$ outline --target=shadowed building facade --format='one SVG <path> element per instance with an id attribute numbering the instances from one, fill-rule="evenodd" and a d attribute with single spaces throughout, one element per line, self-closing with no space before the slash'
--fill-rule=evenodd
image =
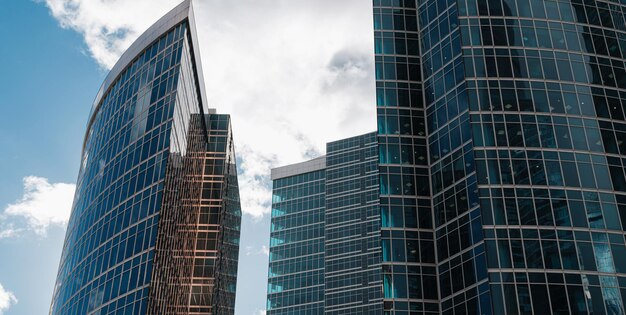
<path id="1" fill-rule="evenodd" d="M 207 106 L 191 2 L 184 1 L 152 26 L 132 44 L 108 74 L 95 100 L 87 126 L 77 187 L 50 311 L 55 314 L 233 314 L 239 242 L 240 211 L 234 152 L 229 116 L 217 114 Z"/>
<path id="2" fill-rule="evenodd" d="M 624 3 L 610 1 L 472 0 L 429 1 L 375 0 L 374 19 L 376 46 L 377 99 L 381 137 L 415 137 L 415 131 L 404 130 L 407 110 L 422 110 L 426 134 L 427 162 L 430 180 L 416 182 L 418 186 L 430 186 L 431 212 L 435 241 L 436 286 L 421 280 L 422 293 L 437 288 L 437 295 L 412 297 L 410 277 L 408 294 L 404 294 L 405 279 L 393 277 L 391 286 L 385 285 L 385 312 L 389 314 L 421 313 L 425 311 L 446 314 L 623 314 L 626 297 L 626 250 L 624 243 L 626 216 L 626 183 L 624 177 L 626 151 L 625 88 L 626 24 Z M 421 84 L 422 94 L 413 99 L 415 84 Z M 421 76 L 413 76 L 411 68 L 419 64 Z M 391 265 L 405 263 L 392 255 Z M 404 160 L 400 161 L 412 166 L 416 161 Z M 431 309 L 433 297 L 439 309 Z"/>
<path id="3" fill-rule="evenodd" d="M 626 293 L 626 53 L 626 3 L 611 1 L 476 0 L 374 0 L 374 16 L 379 194 L 380 273 L 383 314 L 625 314 Z M 268 295 L 269 313 L 283 314 L 273 306 L 273 294 Z M 345 272 L 344 283 L 353 283 L 350 272 Z M 294 309 L 298 300 L 287 300 Z M 345 226 L 354 222 L 345 217 Z M 357 268 L 370 265 L 363 262 Z"/>
<path id="4" fill-rule="evenodd" d="M 325 247 L 324 230 L 325 220 L 325 169 L 326 161 L 324 156 L 320 158 L 297 164 L 281 174 L 274 172 L 272 176 L 273 183 L 269 261 L 267 310 L 267 314 L 319 314 L 324 312 L 324 261 Z"/>

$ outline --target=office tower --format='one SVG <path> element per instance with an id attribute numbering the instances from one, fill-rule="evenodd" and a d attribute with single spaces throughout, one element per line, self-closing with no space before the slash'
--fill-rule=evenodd
<path id="1" fill-rule="evenodd" d="M 184 1 L 153 25 L 131 45 L 108 74 L 95 99 L 87 126 L 77 187 L 50 311 L 56 314 L 233 314 L 238 253 L 240 210 L 232 135 L 229 115 L 219 115 L 207 106 L 191 1 Z"/>
<path id="2" fill-rule="evenodd" d="M 626 117 L 626 21 L 623 3 L 598 1 L 493 0 L 422 1 L 406 0 L 374 0 L 374 26 L 378 123 L 382 305 L 385 314 L 623 314 L 626 297 Z"/>
<path id="3" fill-rule="evenodd" d="M 374 11 L 379 112 L 385 109 L 386 125 L 378 133 L 402 138 L 402 111 L 409 107 L 423 107 L 426 126 L 431 205 L 434 229 L 439 312 L 446 314 L 512 314 L 523 313 L 546 314 L 623 314 L 626 297 L 626 249 L 623 244 L 626 219 L 626 185 L 624 179 L 626 144 L 624 113 L 624 50 L 625 21 L 620 3 L 595 1 L 472 1 L 376 1 Z M 397 293 L 394 273 L 391 298 L 393 302 L 385 305 L 385 312 L 406 314 L 404 302 L 415 308 L 413 299 Z M 389 128 L 389 111 L 399 110 L 399 129 Z M 411 84 L 421 83 L 423 98 L 413 103 Z M 421 79 L 414 79 L 410 69 L 414 63 L 421 65 Z M 408 83 L 409 101 L 403 96 Z M 416 37 L 421 45 L 412 49 Z"/>
<path id="4" fill-rule="evenodd" d="M 326 181 L 324 233 L 325 239 L 325 314 L 377 314 L 381 312 L 380 304 L 382 297 L 380 288 L 382 283 L 380 268 L 381 257 L 379 228 L 380 224 L 378 169 L 377 154 L 378 148 L 375 132 L 332 142 L 327 144 L 326 167 Z"/>
<path id="5" fill-rule="evenodd" d="M 268 314 L 379 314 L 382 310 L 380 250 L 378 180 L 376 133 L 363 135 L 333 142 L 327 144 L 327 155 L 306 162 L 272 169 L 273 188 L 268 297 Z"/>
<path id="6" fill-rule="evenodd" d="M 282 314 L 321 314 L 324 309 L 324 260 L 325 242 L 324 238 L 325 212 L 325 176 L 326 160 L 324 156 L 313 160 L 272 170 L 273 191 L 272 197 L 268 291 L 267 313 L 271 315 Z"/>

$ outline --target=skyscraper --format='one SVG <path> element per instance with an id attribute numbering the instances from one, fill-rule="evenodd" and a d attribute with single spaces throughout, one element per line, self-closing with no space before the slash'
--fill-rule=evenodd
<path id="1" fill-rule="evenodd" d="M 611 1 L 473 0 L 426 1 L 404 0 L 374 0 L 374 27 L 378 123 L 381 275 L 384 314 L 625 314 L 626 293 L 626 74 L 626 4 Z"/>
<path id="2" fill-rule="evenodd" d="M 153 25 L 131 45 L 108 74 L 95 99 L 87 126 L 77 187 L 50 311 L 56 314 L 233 314 L 239 241 L 240 211 L 234 152 L 229 115 L 219 115 L 207 105 L 191 1 L 184 1 Z"/>
<path id="3" fill-rule="evenodd" d="M 624 231 L 626 219 L 624 174 L 625 134 L 623 95 L 624 60 L 620 45 L 625 23 L 621 4 L 596 1 L 504 1 L 375 1 L 375 27 L 377 35 L 377 82 L 385 87 L 385 96 L 378 108 L 401 105 L 400 86 L 408 81 L 401 70 L 404 56 L 420 58 L 425 115 L 433 224 L 435 230 L 439 309 L 442 314 L 472 313 L 495 314 L 624 313 L 623 300 L 626 294 Z M 409 33 L 415 33 L 419 39 L 419 52 L 408 50 Z M 395 85 L 399 102 L 387 97 L 387 85 Z M 395 295 L 392 312 L 398 312 L 400 299 Z M 405 33 L 407 45 L 402 44 Z"/>
<path id="4" fill-rule="evenodd" d="M 272 170 L 273 187 L 268 296 L 268 314 L 377 314 L 382 312 L 381 275 L 380 227 L 377 141 L 375 132 L 326 144 L 327 155 L 302 163 L 282 167 Z"/>
<path id="5" fill-rule="evenodd" d="M 325 242 L 324 238 L 325 198 L 325 176 L 326 160 L 324 156 L 313 160 L 272 170 L 273 186 L 271 220 L 267 314 L 319 314 L 324 312 L 324 260 Z"/>

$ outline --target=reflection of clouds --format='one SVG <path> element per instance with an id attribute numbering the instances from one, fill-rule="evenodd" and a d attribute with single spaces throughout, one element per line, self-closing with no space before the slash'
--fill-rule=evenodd
<path id="1" fill-rule="evenodd" d="M 95 289 L 90 293 L 88 302 L 90 307 L 88 308 L 90 309 L 94 309 L 100 306 L 104 301 L 104 286 L 100 286 L 99 289 Z"/>

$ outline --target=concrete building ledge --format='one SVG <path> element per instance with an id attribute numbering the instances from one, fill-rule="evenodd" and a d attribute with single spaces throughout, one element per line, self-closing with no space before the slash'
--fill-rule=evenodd
<path id="1" fill-rule="evenodd" d="M 308 161 L 298 163 L 275 168 L 271 170 L 271 179 L 274 180 L 311 172 L 326 169 L 326 156 L 322 156 Z"/>

